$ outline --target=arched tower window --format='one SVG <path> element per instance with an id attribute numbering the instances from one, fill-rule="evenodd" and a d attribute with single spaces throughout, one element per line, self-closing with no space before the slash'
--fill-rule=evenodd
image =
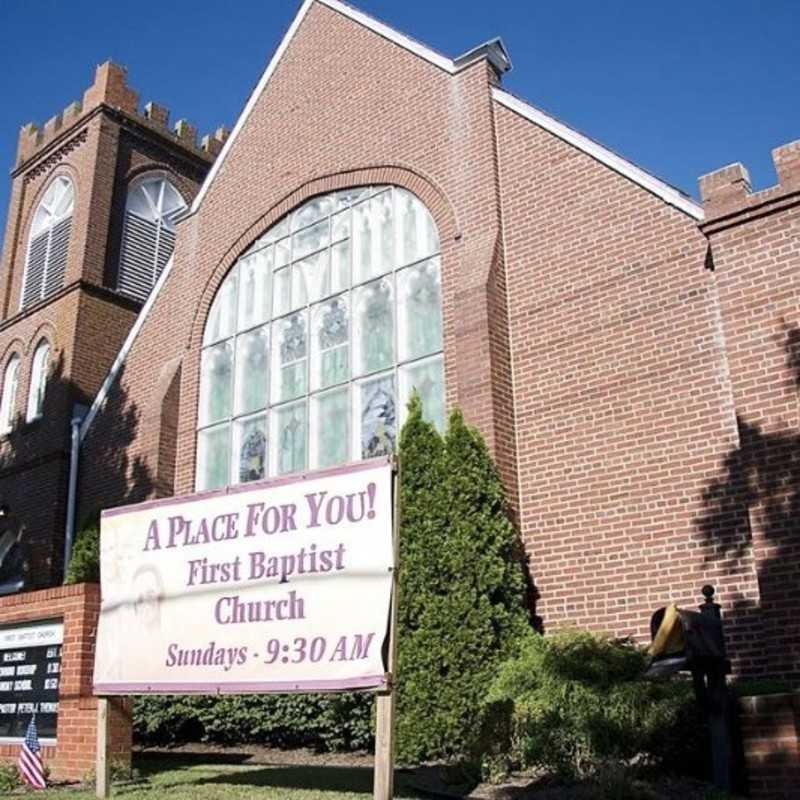
<path id="1" fill-rule="evenodd" d="M 49 364 L 50 346 L 46 339 L 42 339 L 37 346 L 33 357 L 27 405 L 26 421 L 30 422 L 42 416 L 43 412 Z"/>
<path id="2" fill-rule="evenodd" d="M 30 305 L 58 291 L 63 284 L 66 268 L 74 199 L 74 186 L 67 176 L 58 176 L 52 181 L 35 212 L 31 227 L 20 308 Z"/>
<path id="3" fill-rule="evenodd" d="M 2 393 L 2 397 L 0 397 L 0 434 L 7 434 L 12 430 L 16 405 L 18 386 L 20 360 L 19 356 L 15 355 L 8 362 L 3 376 Z"/>
<path id="4" fill-rule="evenodd" d="M 127 195 L 122 241 L 118 286 L 120 292 L 140 300 L 146 299 L 173 252 L 175 240 L 175 219 L 188 206 L 177 189 L 161 174 L 147 176 L 132 184 Z"/>
<path id="5" fill-rule="evenodd" d="M 393 452 L 409 395 L 415 387 L 422 397 L 425 416 L 442 429 L 444 422 L 444 396 L 439 238 L 431 214 L 413 194 L 400 188 L 375 185 L 315 197 L 282 219 L 239 258 L 220 286 L 211 307 L 204 331 L 198 423 L 197 488 L 201 490 L 302 470 L 332 466 Z"/>

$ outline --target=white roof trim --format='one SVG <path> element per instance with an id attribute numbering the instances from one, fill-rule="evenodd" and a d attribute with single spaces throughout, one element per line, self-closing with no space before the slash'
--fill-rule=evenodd
<path id="1" fill-rule="evenodd" d="M 317 0 L 321 3 L 359 23 L 383 37 L 451 74 L 455 73 L 457 69 L 453 61 L 423 44 L 399 32 L 385 24 L 350 6 L 338 0 Z"/>
<path id="2" fill-rule="evenodd" d="M 130 350 L 139 334 L 148 315 L 171 271 L 174 257 L 171 255 L 166 265 L 140 311 L 119 352 L 82 422 L 80 429 L 79 439 L 81 444 L 85 438 L 91 425 L 113 386 Z"/>
<path id="3" fill-rule="evenodd" d="M 499 103 L 536 124 L 599 161 L 698 221 L 702 221 L 704 217 L 703 207 L 687 195 L 598 143 L 549 115 L 499 88 L 493 86 L 492 95 Z"/>
<path id="4" fill-rule="evenodd" d="M 309 9 L 314 2 L 318 2 L 361 24 L 381 36 L 451 74 L 456 73 L 457 69 L 453 61 L 356 9 L 337 0 L 304 0 L 302 5 L 248 100 L 231 133 L 213 164 L 190 208 L 190 214 L 197 211 L 239 134 L 242 129 Z"/>

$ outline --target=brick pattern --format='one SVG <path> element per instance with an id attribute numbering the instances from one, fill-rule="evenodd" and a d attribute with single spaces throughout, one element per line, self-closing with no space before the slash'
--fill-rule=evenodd
<path id="1" fill-rule="evenodd" d="M 695 606 L 702 583 L 713 582 L 728 609 L 739 599 L 757 595 L 754 563 L 748 554 L 719 563 L 710 558 L 711 547 L 697 529 L 697 520 L 704 513 L 703 490 L 713 477 L 722 454 L 737 441 L 714 277 L 704 266 L 707 245 L 692 219 L 505 107 L 497 107 L 502 211 L 508 279 L 521 503 L 521 528 L 540 598 L 538 611 L 548 630 L 563 625 L 577 625 L 647 639 L 651 611 L 669 601 Z M 759 652 L 755 642 L 731 649 L 741 668 Z M 741 638 L 735 619 L 728 619 L 732 640 Z"/>
<path id="2" fill-rule="evenodd" d="M 178 226 L 175 266 L 130 355 L 110 406 L 133 402 L 149 409 L 158 393 L 158 371 L 152 367 L 182 357 L 174 492 L 193 490 L 200 338 L 214 292 L 237 257 L 257 236 L 306 198 L 334 189 L 371 183 L 392 183 L 414 191 L 431 210 L 440 233 L 442 251 L 445 366 L 448 405 L 461 404 L 468 419 L 481 428 L 493 448 L 499 436 L 513 428 L 507 333 L 492 317 L 505 307 L 496 178 L 495 140 L 491 98 L 492 70 L 484 60 L 452 76 L 324 6 L 312 6 L 197 213 Z M 96 451 L 115 434 L 111 413 L 99 416 L 86 441 L 81 494 L 84 505 L 121 501 L 110 494 Z M 142 418 L 127 453 L 129 467 L 147 476 L 152 494 L 159 456 L 159 429 Z M 509 451 L 502 464 L 507 484 L 514 488 L 512 437 L 505 437 L 501 446 Z"/>
<path id="3" fill-rule="evenodd" d="M 755 697 L 747 697 L 739 699 L 739 721 L 750 797 L 754 800 L 792 800 L 796 798 L 800 784 L 800 696 L 796 694 L 779 694 Z"/>
<path id="4" fill-rule="evenodd" d="M 59 709 L 56 744 L 44 746 L 42 754 L 45 765 L 51 770 L 51 777 L 58 780 L 80 780 L 94 770 L 96 751 L 96 700 L 92 695 L 92 680 L 95 639 L 100 603 L 99 585 L 80 584 L 0 598 L 0 625 L 60 618 L 65 625 L 59 691 Z M 111 703 L 111 728 L 110 751 L 112 760 L 129 767 L 132 738 L 131 707 L 127 701 L 115 700 Z M 19 744 L 0 743 L 0 760 L 15 762 L 19 752 Z"/>
<path id="5" fill-rule="evenodd" d="M 717 520 L 731 527 L 738 527 L 745 537 L 744 546 L 719 548 L 722 558 L 736 557 L 744 551 L 754 559 L 759 579 L 759 594 L 739 610 L 757 620 L 769 645 L 762 653 L 763 667 L 769 674 L 800 684 L 800 610 L 796 588 L 800 582 L 800 529 L 797 512 L 800 501 L 800 470 L 796 461 L 800 445 L 800 237 L 800 141 L 772 151 L 780 183 L 761 192 L 750 193 L 746 170 L 738 163 L 701 178 L 701 189 L 708 218 L 702 228 L 709 240 L 722 311 L 729 366 L 739 430 L 739 445 L 728 452 L 721 466 L 715 499 Z"/>
<path id="6" fill-rule="evenodd" d="M 448 406 L 459 404 L 484 434 L 498 461 L 524 540 L 546 630 L 574 624 L 646 639 L 651 611 L 669 601 L 692 607 L 704 582 L 713 583 L 726 616 L 729 648 L 738 673 L 753 676 L 773 667 L 768 642 L 781 631 L 764 620 L 769 600 L 762 597 L 764 548 L 753 546 L 750 520 L 728 507 L 723 479 L 742 443 L 740 385 L 746 368 L 729 344 L 740 334 L 718 263 L 716 234 L 614 171 L 491 99 L 492 69 L 482 61 L 452 77 L 321 4 L 308 12 L 197 212 L 179 225 L 175 266 L 126 362 L 125 370 L 85 443 L 81 472 L 83 509 L 193 490 L 200 339 L 211 302 L 227 271 L 246 247 L 284 214 L 312 195 L 365 183 L 394 183 L 414 191 L 432 211 L 442 242 L 445 374 Z M 721 215 L 745 178 L 736 169 L 705 183 L 725 189 Z M 793 232 L 765 235 L 764 247 L 778 247 L 791 263 Z M 792 145 L 775 156 L 787 181 L 797 180 Z M 179 384 L 168 389 L 160 370 L 180 363 Z M 745 259 L 750 241 L 732 246 Z M 791 592 L 790 575 L 781 578 L 787 599 Z M 795 642 L 794 628 L 777 641 Z"/>
<path id="7" fill-rule="evenodd" d="M 166 129 L 167 109 L 150 107 L 140 116 L 136 110 L 137 92 L 126 85 L 124 69 L 110 63 L 99 67 L 95 82 L 82 102 L 47 123 L 41 131 L 26 125 L 21 136 L 0 270 L 0 370 L 15 353 L 22 358 L 15 413 L 17 422 L 11 435 L 0 437 L 0 497 L 24 525 L 31 552 L 30 579 L 32 588 L 48 587 L 61 580 L 70 446 L 70 422 L 75 404 L 88 405 L 98 390 L 135 319 L 141 304 L 115 293 L 126 189 L 138 175 L 155 170 L 165 172 L 190 204 L 214 156 L 194 144 L 184 124 L 179 135 Z M 30 226 L 36 207 L 54 176 L 67 174 L 75 185 L 75 202 L 65 282 L 59 293 L 19 311 Z M 43 336 L 51 343 L 50 370 L 44 416 L 31 424 L 24 421 L 34 349 Z M 89 513 L 99 510 L 92 507 L 77 518 L 79 525 Z M 137 417 L 132 412 L 126 419 L 133 427 Z M 115 482 L 115 492 L 122 493 L 121 481 Z M 224 139 L 225 131 L 221 129 L 215 142 Z M 118 464 L 111 452 L 110 467 Z"/>

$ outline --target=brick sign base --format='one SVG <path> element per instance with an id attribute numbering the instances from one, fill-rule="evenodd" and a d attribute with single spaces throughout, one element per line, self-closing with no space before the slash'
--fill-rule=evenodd
<path id="1" fill-rule="evenodd" d="M 56 744 L 43 746 L 43 760 L 53 780 L 81 780 L 93 772 L 95 766 L 97 701 L 92 695 L 92 679 L 95 637 L 100 604 L 99 586 L 95 584 L 78 584 L 0 598 L 0 625 L 29 623 L 39 620 L 62 620 L 64 628 L 59 693 L 59 705 Z M 130 766 L 132 738 L 130 703 L 125 700 L 114 700 L 110 705 L 111 721 L 110 762 L 126 767 Z M 0 747 L 0 761 L 16 761 L 21 743 L 1 742 Z"/>

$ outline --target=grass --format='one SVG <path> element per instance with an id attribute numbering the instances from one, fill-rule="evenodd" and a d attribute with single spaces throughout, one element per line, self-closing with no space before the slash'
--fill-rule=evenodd
<path id="1" fill-rule="evenodd" d="M 128 800 L 158 800 L 163 797 L 175 800 L 361 800 L 372 797 L 372 770 L 364 767 L 242 764 L 207 756 L 202 759 L 181 756 L 158 758 L 144 756 L 137 758 L 134 765 L 142 781 L 113 786 L 112 797 Z M 37 800 L 94 800 L 94 790 L 63 787 L 34 793 Z M 406 786 L 403 774 L 396 774 L 396 798 L 406 800 L 421 800 L 422 796 Z"/>

